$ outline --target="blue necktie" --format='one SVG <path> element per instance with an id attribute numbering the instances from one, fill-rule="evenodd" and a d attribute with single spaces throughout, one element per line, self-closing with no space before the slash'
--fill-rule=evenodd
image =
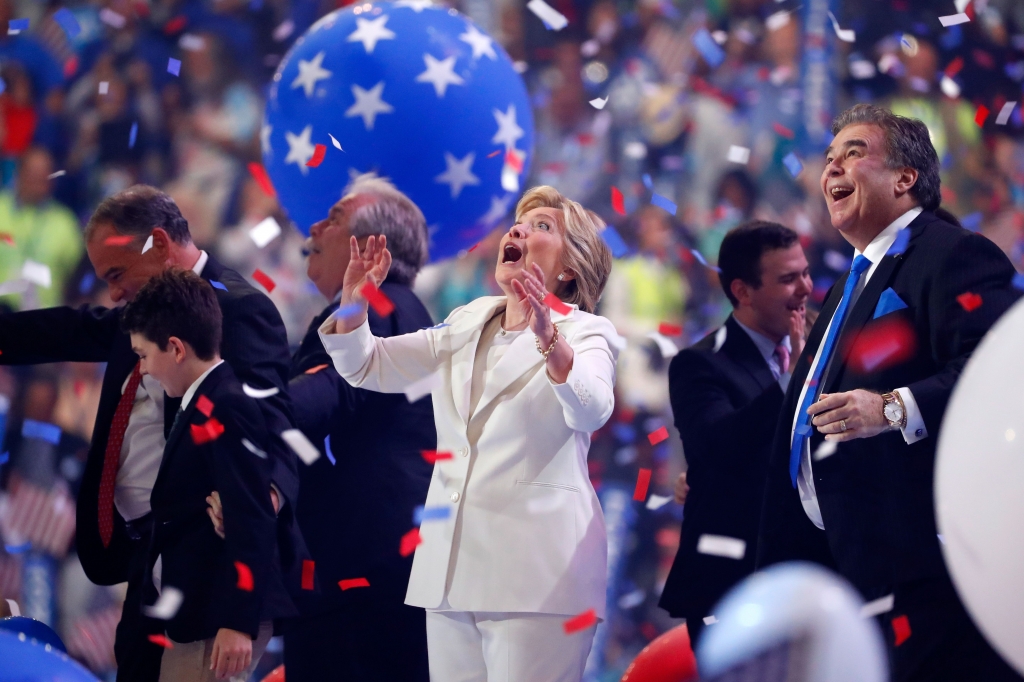
<path id="1" fill-rule="evenodd" d="M 839 335 L 850 300 L 862 274 L 870 267 L 871 261 L 862 255 L 858 255 L 853 262 L 850 274 L 845 285 L 842 298 L 833 316 L 831 325 L 823 344 L 819 360 L 810 379 L 809 385 L 799 409 L 790 454 L 789 471 L 793 488 L 797 487 L 797 478 L 805 440 L 810 437 L 812 428 L 807 410 L 815 401 L 824 369 L 828 366 L 829 360 Z"/>

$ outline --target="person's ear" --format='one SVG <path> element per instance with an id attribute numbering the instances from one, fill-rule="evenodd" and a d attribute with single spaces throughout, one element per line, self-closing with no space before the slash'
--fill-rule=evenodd
<path id="1" fill-rule="evenodd" d="M 894 189 L 897 197 L 901 197 L 912 189 L 916 183 L 919 175 L 916 169 L 909 167 L 904 167 L 897 172 Z"/>
<path id="2" fill-rule="evenodd" d="M 752 287 L 741 279 L 735 277 L 730 284 L 730 290 L 733 296 L 737 301 L 736 307 L 743 305 L 749 305 L 751 302 L 751 293 Z"/>
<path id="3" fill-rule="evenodd" d="M 576 277 L 575 273 L 569 269 L 564 269 L 558 276 L 557 278 L 559 282 L 566 283 L 575 279 Z"/>
<path id="4" fill-rule="evenodd" d="M 170 257 L 171 246 L 172 240 L 164 228 L 160 227 L 154 227 L 151 233 L 152 243 L 151 249 L 146 252 L 147 257 L 152 251 L 152 256 L 162 262 L 167 261 Z"/>
<path id="5" fill-rule="evenodd" d="M 175 363 L 180 364 L 186 359 L 187 353 L 185 343 L 178 337 L 171 336 L 168 340 L 168 346 L 173 355 Z"/>

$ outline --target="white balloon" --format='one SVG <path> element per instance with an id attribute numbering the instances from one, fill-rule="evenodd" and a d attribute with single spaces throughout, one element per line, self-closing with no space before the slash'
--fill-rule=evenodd
<path id="1" fill-rule="evenodd" d="M 935 478 L 936 514 L 943 554 L 957 590 L 973 620 L 994 648 L 1019 672 L 1024 674 L 1024 531 L 1024 406 L 1024 300 L 1009 310 L 988 333 L 973 354 L 955 388 L 944 419 L 938 445 Z"/>

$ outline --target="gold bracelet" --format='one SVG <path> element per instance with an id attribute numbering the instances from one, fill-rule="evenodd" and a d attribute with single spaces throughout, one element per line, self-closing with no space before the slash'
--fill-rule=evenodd
<path id="1" fill-rule="evenodd" d="M 537 350 L 544 357 L 545 361 L 553 351 L 557 343 L 559 331 L 556 323 L 552 322 L 554 330 L 554 335 L 551 344 L 546 350 L 541 347 L 539 336 L 535 337 L 535 341 Z"/>

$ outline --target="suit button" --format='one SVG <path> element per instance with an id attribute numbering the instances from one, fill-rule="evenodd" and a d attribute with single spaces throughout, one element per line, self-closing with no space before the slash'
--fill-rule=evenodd
<path id="1" fill-rule="evenodd" d="M 458 503 L 461 497 L 460 493 L 458 492 L 453 492 L 450 497 L 451 501 L 454 503 Z"/>
<path id="2" fill-rule="evenodd" d="M 468 456 L 469 452 L 469 448 L 464 447 L 459 450 L 459 454 L 464 457 Z"/>
<path id="3" fill-rule="evenodd" d="M 916 436 L 918 437 L 922 437 L 924 433 L 924 430 L 922 429 L 917 429 L 915 433 Z"/>

